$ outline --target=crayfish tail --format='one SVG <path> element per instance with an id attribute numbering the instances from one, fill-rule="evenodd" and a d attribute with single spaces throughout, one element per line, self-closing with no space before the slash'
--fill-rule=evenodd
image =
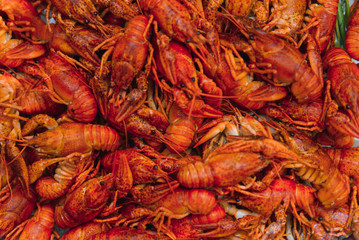
<path id="1" fill-rule="evenodd" d="M 211 172 L 211 169 L 202 162 L 196 161 L 195 163 L 191 163 L 181 168 L 178 173 L 177 176 L 178 181 L 184 186 L 190 188 L 201 188 L 206 187 L 213 186 L 214 182 L 214 179 Z"/>

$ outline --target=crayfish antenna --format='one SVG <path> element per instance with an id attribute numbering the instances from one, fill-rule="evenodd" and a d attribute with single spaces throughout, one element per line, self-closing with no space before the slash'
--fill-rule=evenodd
<path id="1" fill-rule="evenodd" d="M 202 100 L 201 99 L 197 99 L 193 96 L 194 97 L 190 100 L 189 101 L 186 95 L 182 90 L 178 89 L 173 90 L 177 105 L 181 108 L 182 112 L 191 117 L 213 118 L 218 118 L 222 117 L 223 113 L 221 111 L 214 108 L 207 104 Z"/>
<path id="2" fill-rule="evenodd" d="M 104 36 L 108 37 L 110 32 L 111 32 L 111 29 L 107 26 L 106 26 L 102 23 L 98 21 L 95 23 L 89 23 L 88 25 L 95 29 L 96 29 L 101 32 Z"/>
<path id="3" fill-rule="evenodd" d="M 169 189 L 171 192 L 172 193 L 174 193 L 174 190 L 180 186 L 179 182 L 176 180 L 172 180 L 171 182 L 169 177 L 166 177 L 165 179 L 168 185 Z"/>
<path id="4" fill-rule="evenodd" d="M 183 147 L 176 141 L 165 135 L 161 138 L 161 140 L 162 142 L 176 154 L 182 157 L 184 156 L 182 154 L 188 155 L 189 154 L 185 151 L 182 151 L 182 149 Z"/>
<path id="5" fill-rule="evenodd" d="M 241 187 L 238 183 L 237 185 L 232 187 L 228 187 L 228 190 L 233 193 L 232 194 L 232 196 L 234 192 L 237 192 L 242 194 L 245 195 L 257 198 L 268 198 L 268 196 L 265 196 L 258 193 L 257 194 L 252 192 L 248 191 L 242 189 L 242 185 Z"/>
<path id="6" fill-rule="evenodd" d="M 188 43 L 188 45 L 190 48 L 199 58 L 203 59 L 207 58 L 204 56 L 208 56 L 210 54 L 208 50 L 206 48 L 202 43 Z M 200 37 L 203 37 L 202 41 L 203 40 L 205 41 L 204 37 L 200 35 Z"/>
<path id="7" fill-rule="evenodd" d="M 235 25 L 239 30 L 242 35 L 246 37 L 245 38 L 249 39 L 249 34 L 247 32 L 248 30 L 246 29 L 250 26 L 246 26 L 241 22 L 236 19 L 234 15 L 230 14 L 225 8 L 221 8 L 227 13 L 221 13 L 223 17 L 227 18 L 227 19 Z"/>

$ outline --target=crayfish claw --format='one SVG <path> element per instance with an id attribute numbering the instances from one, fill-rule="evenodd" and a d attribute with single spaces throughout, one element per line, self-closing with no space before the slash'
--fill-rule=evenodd
<path id="1" fill-rule="evenodd" d="M 248 94 L 248 99 L 251 101 L 275 101 L 285 98 L 288 93 L 286 89 L 286 88 L 279 86 L 275 86 L 271 84 L 265 84 L 265 85 L 259 88 Z"/>
<path id="2" fill-rule="evenodd" d="M 210 106 L 206 104 L 204 104 L 202 108 L 199 111 L 195 111 L 195 110 L 192 112 L 189 111 L 187 115 L 190 115 L 196 117 L 213 118 L 218 118 L 222 117 L 223 113 L 221 111 L 217 110 Z"/>
<path id="3" fill-rule="evenodd" d="M 118 111 L 114 121 L 121 122 L 125 119 L 130 115 L 135 112 L 138 108 L 142 106 L 143 103 L 146 99 L 146 93 L 138 89 L 133 89 L 126 97 L 126 98 L 124 102 Z"/>
<path id="4" fill-rule="evenodd" d="M 224 121 L 219 123 L 207 132 L 193 147 L 194 148 L 206 142 L 217 135 L 223 132 L 228 132 L 229 135 L 233 135 L 238 136 L 239 134 L 238 128 L 237 127 L 234 123 L 226 121 Z"/>
<path id="5" fill-rule="evenodd" d="M 5 56 L 10 59 L 33 59 L 42 56 L 45 52 L 46 50 L 44 46 L 42 45 L 36 44 L 32 44 L 29 42 L 23 42 L 14 48 L 6 52 Z"/>
<path id="6" fill-rule="evenodd" d="M 35 116 L 28 120 L 22 129 L 22 136 L 25 136 L 29 134 L 39 127 L 42 126 L 46 127 L 48 129 L 52 129 L 58 126 L 58 124 L 55 119 L 45 114 L 39 114 Z"/>
<path id="7" fill-rule="evenodd" d="M 327 117 L 327 125 L 337 130 L 337 131 L 356 138 L 359 138 L 359 124 L 357 123 L 357 119 L 350 118 L 347 114 L 339 111 L 335 113 L 335 115 Z"/>
<path id="8" fill-rule="evenodd" d="M 204 101 L 199 99 L 195 99 L 189 100 L 184 92 L 180 90 L 174 90 L 174 95 L 176 99 L 176 102 L 179 107 L 186 115 L 194 117 L 207 118 L 218 118 L 222 117 L 223 113 L 207 104 Z"/>

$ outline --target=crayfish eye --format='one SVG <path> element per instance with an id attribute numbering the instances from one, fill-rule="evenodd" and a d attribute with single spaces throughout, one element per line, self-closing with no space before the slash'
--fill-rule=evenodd
<path id="1" fill-rule="evenodd" d="M 1 69 L 0 74 L 4 74 L 4 70 L 3 72 Z"/>
<path id="2" fill-rule="evenodd" d="M 96 16 L 97 16 L 98 12 L 96 10 L 93 14 Z"/>
<path id="3" fill-rule="evenodd" d="M 281 103 L 279 102 L 276 103 L 277 106 L 281 106 Z"/>
<path id="4" fill-rule="evenodd" d="M 186 42 L 189 43 L 190 43 L 191 40 L 190 39 L 186 39 Z"/>
<path id="5" fill-rule="evenodd" d="M 351 105 L 346 105 L 346 109 L 351 109 Z"/>
<path id="6" fill-rule="evenodd" d="M 192 77 L 191 81 L 194 82 L 195 82 L 196 78 L 194 77 Z"/>
<path id="7" fill-rule="evenodd" d="M 154 134 L 155 134 L 155 130 L 151 130 L 151 133 Z"/>
<path id="8" fill-rule="evenodd" d="M 84 24 L 86 24 L 90 23 L 89 22 L 86 18 L 84 22 L 86 23 Z"/>
<path id="9" fill-rule="evenodd" d="M 158 165 L 154 165 L 153 168 L 154 170 L 158 170 Z"/>
<path id="10" fill-rule="evenodd" d="M 197 33 L 197 35 L 200 35 L 201 34 L 198 30 Z"/>
<path id="11" fill-rule="evenodd" d="M 244 118 L 246 115 L 246 113 L 241 113 L 241 114 Z"/>
<path id="12" fill-rule="evenodd" d="M 259 159 L 263 161 L 264 161 L 264 157 L 262 156 L 260 156 Z"/>
<path id="13" fill-rule="evenodd" d="M 183 84 L 181 84 L 180 87 L 183 88 L 186 86 Z"/>
<path id="14" fill-rule="evenodd" d="M 252 35 L 250 35 L 249 38 L 250 40 L 254 40 L 254 36 Z"/>
<path id="15" fill-rule="evenodd" d="M 100 185 L 105 185 L 105 182 L 104 181 L 100 181 Z"/>
<path id="16" fill-rule="evenodd" d="M 324 219 L 321 217 L 319 217 L 318 220 L 321 221 Z"/>
<path id="17" fill-rule="evenodd" d="M 290 134 L 290 136 L 294 137 L 295 134 L 292 132 L 288 133 Z"/>
<path id="18" fill-rule="evenodd" d="M 34 144 L 33 146 L 34 148 L 38 148 L 38 145 Z"/>

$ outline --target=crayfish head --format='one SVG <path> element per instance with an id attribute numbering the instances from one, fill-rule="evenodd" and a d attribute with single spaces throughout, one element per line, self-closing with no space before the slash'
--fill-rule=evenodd
<path id="1" fill-rule="evenodd" d="M 113 180 L 114 178 L 112 174 L 108 174 L 108 175 L 101 177 L 92 179 L 85 183 L 87 185 L 85 189 L 87 194 L 85 194 L 86 198 L 86 205 L 90 207 L 91 208 L 95 208 L 103 205 L 108 199 L 111 195 L 111 189 L 113 189 Z"/>
<path id="2" fill-rule="evenodd" d="M 338 94 L 337 101 L 341 103 L 340 105 L 342 105 L 351 116 L 354 116 L 351 118 L 357 119 L 359 115 L 359 103 L 358 92 L 355 88 L 359 85 L 358 84 L 354 84 L 351 82 L 352 83 L 348 83 L 348 85 L 344 87 L 342 87 Z"/>
<path id="3" fill-rule="evenodd" d="M 289 146 L 289 148 L 295 152 L 303 152 L 309 150 L 307 149 L 313 146 L 316 146 L 316 143 L 308 136 L 303 132 L 299 131 L 293 127 L 282 124 L 271 122 L 275 128 L 279 131 L 281 140 Z"/>
<path id="4" fill-rule="evenodd" d="M 59 151 L 59 148 L 62 147 L 62 134 L 60 133 L 56 130 L 49 130 L 44 132 L 37 135 L 23 137 L 26 142 L 28 146 L 35 148 L 38 152 L 43 153 L 49 154 L 55 156 L 56 156 Z"/>
<path id="5" fill-rule="evenodd" d="M 156 202 L 165 196 L 172 192 L 177 188 L 179 187 L 179 183 L 175 180 L 168 183 L 156 184 L 157 185 L 149 184 L 141 184 L 137 185 L 131 189 L 131 193 L 135 200 L 136 201 L 142 204 L 152 204 Z"/>
<path id="6" fill-rule="evenodd" d="M 248 36 L 248 40 L 256 54 L 264 56 L 264 55 L 269 53 L 274 52 L 280 51 L 285 43 L 284 40 L 283 40 L 278 37 L 276 37 L 272 34 L 270 34 L 258 29 L 251 29 L 249 34 Z"/>
<path id="7" fill-rule="evenodd" d="M 159 166 L 152 161 L 147 161 L 149 162 L 144 162 L 138 163 L 138 167 L 133 168 L 133 172 L 134 184 L 142 183 L 161 182 L 163 183 L 168 177 L 167 173 L 162 170 Z"/>

